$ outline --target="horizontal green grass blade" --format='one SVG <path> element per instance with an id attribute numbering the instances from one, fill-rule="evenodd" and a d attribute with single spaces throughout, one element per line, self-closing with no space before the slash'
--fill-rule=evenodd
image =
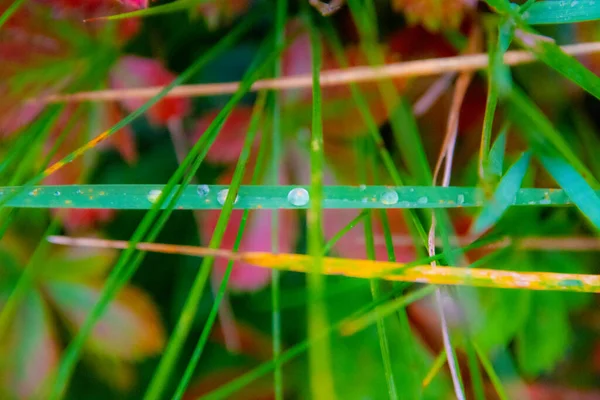
<path id="1" fill-rule="evenodd" d="M 486 205 L 475 221 L 473 229 L 476 234 L 483 232 L 495 224 L 509 207 L 513 202 L 516 195 L 520 188 L 529 165 L 530 157 L 530 153 L 524 153 L 520 158 L 508 171 L 499 184 L 492 199 Z"/>
<path id="2" fill-rule="evenodd" d="M 383 186 L 324 186 L 323 199 L 323 208 L 332 209 L 417 208 L 421 209 L 438 208 L 482 207 L 485 199 L 483 190 L 476 187 L 434 187 L 412 186 L 393 187 Z M 164 187 L 163 185 L 70 185 L 66 186 L 37 186 L 27 193 L 18 194 L 8 202 L 7 207 L 24 208 L 108 208 L 120 210 L 151 209 Z M 293 198 L 294 204 L 289 200 L 290 192 L 297 196 L 297 189 L 309 191 L 307 186 L 256 186 L 248 185 L 240 187 L 234 209 L 307 209 L 311 201 L 307 198 L 305 204 L 298 204 L 297 198 Z M 222 185 L 190 185 L 185 188 L 175 207 L 176 210 L 210 210 L 221 209 L 224 201 L 224 191 L 229 187 Z M 510 205 L 518 206 L 535 205 L 545 205 L 562 206 L 572 204 L 567 193 L 563 190 L 538 188 L 532 189 L 528 188 L 519 190 Z M 0 187 L 0 199 L 18 191 L 20 187 Z M 390 198 L 395 199 L 397 194 L 398 198 L 396 202 L 390 202 Z"/>
<path id="3" fill-rule="evenodd" d="M 531 25 L 554 24 L 562 24 L 589 21 L 600 19 L 600 2 L 593 0 L 572 0 L 568 1 L 539 1 L 534 3 L 522 16 L 525 22 Z"/>

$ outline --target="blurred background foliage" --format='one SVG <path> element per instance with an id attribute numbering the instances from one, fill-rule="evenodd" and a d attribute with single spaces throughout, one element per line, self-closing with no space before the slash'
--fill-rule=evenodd
<path id="1" fill-rule="evenodd" d="M 186 84 L 240 81 L 275 26 L 275 2 L 268 0 L 192 1 L 177 11 L 111 21 L 94 18 L 165 5 L 169 1 L 99 0 L 26 0 L 0 27 L 0 176 L 3 186 L 18 186 L 104 131 L 144 104 L 147 99 L 49 104 L 27 101 L 52 94 L 167 85 L 245 19 L 254 18 L 251 29 L 238 41 L 202 67 Z M 44 398 L 65 348 L 94 305 L 117 256 L 115 251 L 39 245 L 46 232 L 129 240 L 145 212 L 114 209 L 4 209 L 0 250 L 0 305 L 7 302 L 27 268 L 37 271 L 19 301 L 0 326 L 0 398 L 5 399 Z M 467 333 L 460 312 L 449 314 L 449 323 L 464 373 L 471 336 L 488 356 L 497 374 L 509 389 L 526 390 L 517 397 L 541 399 L 600 398 L 600 319 L 596 294 L 470 288 L 465 290 L 478 313 Z M 71 399 L 141 399 L 182 310 L 200 263 L 195 257 L 150 253 L 93 329 L 65 397 Z M 204 133 L 231 95 L 163 99 L 108 140 L 44 179 L 43 184 L 165 184 L 178 167 L 177 145 L 187 151 Z M 234 267 L 222 310 L 184 398 L 195 399 L 272 359 L 270 271 L 242 264 Z M 456 56 L 467 51 L 466 40 L 477 27 L 494 26 L 479 38 L 478 53 L 487 51 L 486 37 L 493 35 L 499 20 L 491 7 L 475 0 L 373 0 L 377 38 L 371 46 L 389 62 Z M 522 89 L 554 124 L 582 163 L 599 179 L 598 147 L 599 100 L 542 63 L 512 67 L 512 84 Z M 324 183 L 356 185 L 365 183 L 365 172 L 378 174 L 379 184 L 394 184 L 376 155 L 368 129 L 347 86 L 323 88 Z M 388 317 L 389 352 L 400 398 L 411 398 L 408 387 L 417 387 L 421 399 L 451 398 L 453 385 L 445 367 L 428 385 L 421 384 L 443 347 L 435 304 L 427 298 L 409 305 L 410 337 L 402 333 L 403 318 Z M 345 399 L 387 398 L 386 375 L 375 325 L 351 336 L 334 335 L 331 341 L 336 396 Z M 351 9 L 345 6 L 326 19 L 301 2 L 290 2 L 285 30 L 291 42 L 280 58 L 283 75 L 311 74 L 311 51 L 308 14 L 325 38 L 331 25 L 340 38 L 349 65 L 369 65 Z M 395 79 L 386 86 L 401 96 L 404 111 L 416 125 L 430 171 L 435 164 L 446 130 L 454 75 L 448 75 L 447 84 L 427 106 L 416 107 L 427 92 L 442 82 L 438 76 Z M 281 92 L 280 184 L 309 184 L 312 93 L 308 88 Z M 497 181 L 482 182 L 478 173 L 478 154 L 488 91 L 486 74 L 475 74 L 461 107 L 451 185 L 495 187 Z M 493 233 L 511 237 L 595 235 L 575 207 L 513 207 L 493 223 Z M 258 95 L 248 93 L 234 109 L 195 176 L 201 184 L 230 184 Z M 497 270 L 597 273 L 597 253 L 518 249 L 516 245 L 496 254 L 488 266 Z M 307 292 L 305 275 L 291 272 L 280 275 L 281 339 L 284 350 L 307 339 Z M 407 185 L 429 185 L 410 166 L 405 154 L 418 151 L 400 145 L 378 83 L 358 84 L 382 138 Z M 219 211 L 175 211 L 155 242 L 207 246 L 218 220 Z M 369 282 L 334 275 L 326 278 L 325 305 L 330 321 L 342 320 L 373 300 Z M 182 354 L 171 374 L 165 393 L 173 393 L 209 314 L 226 261 L 216 261 L 212 277 L 212 291 L 205 290 Z M 279 212 L 279 251 L 300 253 L 306 250 L 306 214 L 300 210 Z M 384 237 L 408 237 L 409 229 L 399 208 L 384 211 L 390 231 L 385 230 L 380 214 L 373 211 L 374 253 L 378 260 L 388 260 Z M 269 210 L 251 211 L 241 250 L 271 251 L 272 224 Z M 540 32 L 562 44 L 599 40 L 599 23 L 593 22 L 541 26 Z M 305 355 L 284 366 L 285 398 L 310 398 L 309 369 Z M 364 231 L 359 225 L 343 237 L 330 252 L 337 257 L 366 258 Z M 275 399 L 272 375 L 267 373 L 228 399 Z M 517 127 L 509 126 L 503 174 L 530 145 Z M 327 240 L 359 214 L 352 210 L 325 210 L 324 234 Z M 540 163 L 534 160 L 524 176 L 522 187 L 557 187 Z M 456 208 L 448 212 L 457 235 L 467 235 L 479 210 Z M 260 165 L 254 152 L 241 182 L 248 185 L 258 168 L 258 184 L 271 184 L 269 169 Z M 237 210 L 231 216 L 221 247 L 232 248 L 243 213 Z M 323 39 L 323 70 L 341 67 L 332 44 Z M 255 151 L 266 134 L 266 147 L 276 146 L 270 137 L 271 115 L 266 116 L 253 147 Z M 398 262 L 420 257 L 414 246 L 395 247 Z M 578 58 L 594 73 L 600 72 L 600 55 L 589 55 Z M 496 136 L 510 111 L 501 103 L 492 129 Z M 484 398 L 496 398 L 486 373 Z M 468 376 L 464 378 L 470 397 L 480 397 Z M 491 252 L 479 249 L 466 254 L 475 261 Z M 15 2 L 2 0 L 0 10 L 6 15 Z M 429 213 L 419 212 L 420 221 L 430 221 Z"/>

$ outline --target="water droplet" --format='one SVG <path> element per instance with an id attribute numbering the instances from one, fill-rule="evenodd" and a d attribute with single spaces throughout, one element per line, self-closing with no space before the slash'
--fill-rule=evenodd
<path id="1" fill-rule="evenodd" d="M 76 194 L 82 195 L 83 193 L 84 192 L 80 189 L 79 188 L 76 192 Z"/>
<path id="2" fill-rule="evenodd" d="M 420 204 L 427 204 L 428 202 L 428 198 L 426 197 L 421 197 L 416 201 Z"/>
<path id="3" fill-rule="evenodd" d="M 299 207 L 304 206 L 308 204 L 310 198 L 309 194 L 307 190 L 303 188 L 293 188 L 288 194 L 287 200 L 294 206 Z"/>
<path id="4" fill-rule="evenodd" d="M 549 199 L 541 199 L 539 202 L 540 205 L 547 205 L 551 204 L 551 200 Z"/>
<path id="5" fill-rule="evenodd" d="M 380 201 L 385 205 L 392 205 L 397 204 L 399 200 L 399 196 L 397 192 L 393 190 L 387 190 L 386 192 L 381 195 Z"/>
<path id="6" fill-rule="evenodd" d="M 158 199 L 162 193 L 162 191 L 160 190 L 152 190 L 148 192 L 147 198 L 151 203 L 155 203 Z"/>
<path id="7" fill-rule="evenodd" d="M 217 200 L 219 204 L 224 205 L 227 198 L 228 193 L 228 189 L 223 189 L 217 193 Z M 237 195 L 233 203 L 236 204 L 239 198 Z"/>
<path id="8" fill-rule="evenodd" d="M 363 192 L 366 190 L 367 186 L 365 184 L 361 184 L 359 187 L 360 191 Z"/>
<path id="9" fill-rule="evenodd" d="M 464 204 L 465 200 L 465 196 L 463 194 L 459 194 L 457 198 L 457 204 L 461 205 Z"/>
<path id="10" fill-rule="evenodd" d="M 55 191 L 54 194 L 54 196 L 60 196 L 61 194 L 61 192 L 59 191 Z"/>
<path id="11" fill-rule="evenodd" d="M 197 192 L 200 197 L 204 197 L 208 195 L 210 191 L 210 189 L 208 185 L 199 185 L 197 188 Z"/>

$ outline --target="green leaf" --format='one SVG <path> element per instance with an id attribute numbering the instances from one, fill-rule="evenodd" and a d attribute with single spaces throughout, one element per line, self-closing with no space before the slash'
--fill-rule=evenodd
<path id="1" fill-rule="evenodd" d="M 525 22 L 531 25 L 552 24 L 562 24 L 596 20 L 600 18 L 600 3 L 595 0 L 569 0 L 565 1 L 539 1 L 534 3 L 522 16 Z"/>
<path id="2" fill-rule="evenodd" d="M 499 177 L 502 176 L 506 143 L 507 131 L 507 127 L 505 127 L 495 140 L 493 145 L 490 151 L 487 169 L 487 174 Z"/>
<path id="3" fill-rule="evenodd" d="M 480 233 L 486 230 L 497 222 L 509 206 L 514 203 L 516 195 L 520 188 L 529 164 L 530 159 L 530 155 L 527 151 L 520 158 L 507 172 L 500 182 L 491 200 L 484 208 L 474 223 L 473 230 L 476 233 Z"/>
<path id="4" fill-rule="evenodd" d="M 580 174 L 569 164 L 560 158 L 547 156 L 541 156 L 540 159 L 545 168 L 565 191 L 568 196 L 571 200 L 594 225 L 600 231 L 600 198 Z"/>
<path id="5" fill-rule="evenodd" d="M 517 360 L 523 374 L 529 377 L 534 377 L 544 372 L 549 372 L 563 356 L 569 343 L 571 334 L 570 325 L 566 308 L 560 293 L 552 292 L 531 292 L 531 309 L 529 317 L 522 331 L 518 334 L 516 340 Z"/>
<path id="6" fill-rule="evenodd" d="M 555 43 L 553 39 L 537 34 L 534 30 L 518 30 L 515 37 L 520 44 L 525 48 L 531 51 L 543 62 L 600 100 L 600 78 L 588 69 L 572 56 L 568 55 Z"/>
<path id="7" fill-rule="evenodd" d="M 525 134 L 530 146 L 544 154 L 560 154 L 582 175 L 591 182 L 593 182 L 593 176 L 572 149 L 561 133 L 557 131 L 548 119 L 535 103 L 522 91 L 518 88 L 514 87 L 509 98 L 509 117 L 521 128 L 520 131 Z"/>

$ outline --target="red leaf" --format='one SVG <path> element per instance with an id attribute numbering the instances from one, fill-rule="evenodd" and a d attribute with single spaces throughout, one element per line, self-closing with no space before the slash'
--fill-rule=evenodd
<path id="1" fill-rule="evenodd" d="M 154 86 L 164 86 L 172 82 L 175 76 L 170 72 L 157 60 L 133 56 L 123 56 L 113 68 L 110 75 L 111 86 L 118 89 L 132 88 Z M 181 119 L 190 111 L 190 103 L 188 99 L 174 98 L 170 98 L 161 100 L 148 111 L 147 116 L 152 123 L 159 125 L 164 125 L 171 119 Z M 123 106 L 130 112 L 139 108 L 147 101 L 144 99 L 127 99 L 122 101 Z"/>

